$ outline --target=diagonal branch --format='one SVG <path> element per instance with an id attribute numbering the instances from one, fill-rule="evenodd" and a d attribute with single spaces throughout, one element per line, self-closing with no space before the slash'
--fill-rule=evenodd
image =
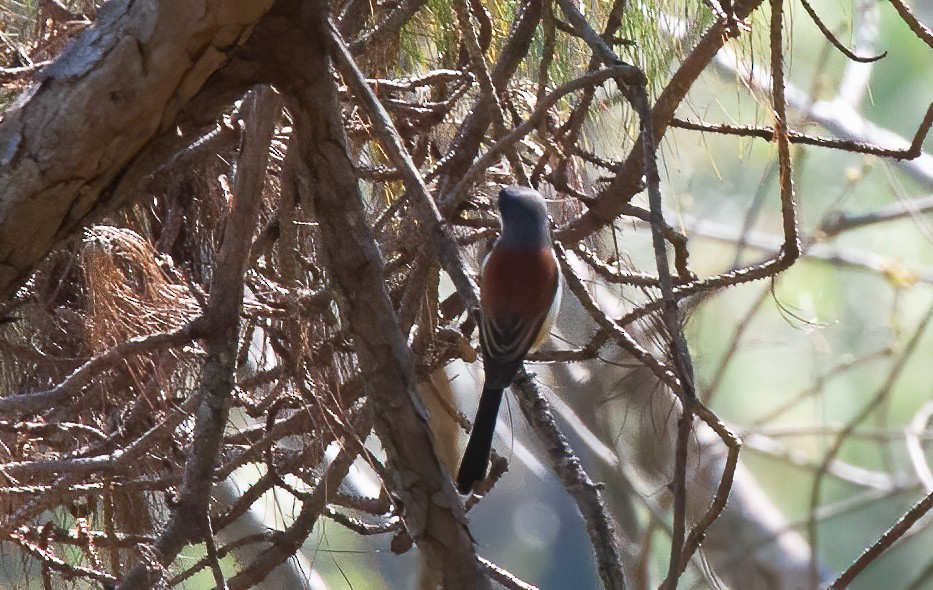
<path id="1" fill-rule="evenodd" d="M 460 127 L 447 153 L 432 173 L 439 176 L 438 204 L 441 211 L 451 211 L 456 209 L 465 193 L 456 196 L 452 194 L 450 189 L 470 166 L 486 137 L 485 133 L 492 120 L 492 113 L 487 96 L 484 92 L 476 100 Z M 501 50 L 498 60 L 490 73 L 491 81 L 497 92 L 502 92 L 507 86 L 521 63 L 527 57 L 538 24 L 541 19 L 543 0 L 523 0 L 518 9 L 508 39 Z"/>
<path id="2" fill-rule="evenodd" d="M 373 124 L 373 130 L 380 144 L 402 177 L 409 195 L 414 198 L 419 217 L 430 229 L 433 244 L 442 265 L 453 281 L 458 293 L 475 319 L 479 307 L 475 284 L 467 272 L 456 242 L 444 224 L 444 219 L 404 144 L 390 117 L 368 84 L 334 25 L 330 23 L 329 27 L 337 64 L 352 92 L 362 103 Z"/>
<path id="3" fill-rule="evenodd" d="M 489 70 L 487 62 L 475 30 L 473 26 L 471 5 L 467 0 L 452 0 L 453 6 L 460 25 L 462 43 L 466 48 L 472 70 L 477 79 L 485 104 L 489 107 L 492 117 L 493 137 L 498 140 L 506 135 L 506 126 L 503 108 Z M 504 150 L 506 158 L 512 167 L 512 171 L 520 184 L 527 185 L 528 181 L 522 164 L 515 150 L 507 146 Z M 453 194 L 452 198 L 457 198 L 457 194 Z"/>
<path id="4" fill-rule="evenodd" d="M 842 590 L 848 587 L 853 580 L 867 567 L 887 550 L 919 520 L 933 509 L 933 491 L 919 501 L 909 510 L 870 547 L 865 550 L 837 579 L 828 586 L 826 590 Z"/>
<path id="5" fill-rule="evenodd" d="M 350 444 L 329 465 L 325 474 L 310 493 L 303 495 L 301 509 L 290 526 L 276 537 L 274 542 L 227 582 L 229 590 L 236 590 L 254 587 L 267 577 L 272 570 L 294 556 L 298 552 L 319 519 L 327 503 L 332 500 L 358 454 L 355 449 L 355 445 Z"/>
<path id="6" fill-rule="evenodd" d="M 21 97 L 17 105 L 5 111 L 0 127 L 0 184 L 3 188 L 3 206 L 0 210 L 0 293 L 5 297 L 21 284 L 33 267 L 51 248 L 109 205 L 99 197 L 152 138 L 165 129 L 175 130 L 175 118 L 213 72 L 220 68 L 248 37 L 254 25 L 272 5 L 272 0 L 249 2 L 238 0 L 180 2 L 176 0 L 158 3 L 112 2 L 104 8 L 95 26 L 86 30 L 55 62 L 43 70 L 42 79 Z"/>
<path id="7" fill-rule="evenodd" d="M 388 39 L 400 30 L 426 2 L 422 0 L 401 0 L 387 16 L 351 43 L 351 52 L 355 55 L 360 55 L 372 47 L 380 47 Z"/>
<path id="8" fill-rule="evenodd" d="M 384 265 L 365 210 L 355 169 L 347 146 L 337 87 L 327 52 L 331 35 L 324 4 L 290 8 L 280 15 L 281 31 L 267 49 L 276 60 L 270 66 L 270 75 L 285 89 L 295 129 L 288 150 L 295 150 L 295 173 L 283 180 L 315 210 L 320 247 L 335 294 L 341 318 L 352 337 L 357 364 L 364 375 L 375 418 L 374 429 L 383 444 L 391 469 L 385 471 L 385 484 L 405 508 L 402 521 L 444 587 L 489 589 L 490 585 L 477 560 L 460 501 L 449 476 L 434 451 L 433 438 L 417 392 L 412 353 L 401 330 L 384 282 Z"/>
<path id="9" fill-rule="evenodd" d="M 196 337 L 199 329 L 199 319 L 176 330 L 135 337 L 111 348 L 81 365 L 59 384 L 45 391 L 12 395 L 0 398 L 0 413 L 8 416 L 13 413 L 26 414 L 40 412 L 77 396 L 90 381 L 102 371 L 132 355 L 138 355 L 180 346 L 189 342 Z"/>
<path id="10" fill-rule="evenodd" d="M 930 47 L 933 48 L 933 31 L 928 27 L 919 21 L 915 15 L 910 10 L 903 0 L 889 0 L 902 19 L 916 36 Z"/>
<path id="11" fill-rule="evenodd" d="M 634 195 L 642 189 L 641 182 L 644 170 L 643 152 L 640 138 L 627 157 L 620 171 L 609 185 L 601 191 L 587 212 L 560 230 L 557 237 L 566 244 L 577 242 L 615 220 Z M 678 68 L 652 107 L 651 112 L 655 143 L 660 142 L 675 111 L 694 83 L 732 35 L 729 31 L 729 18 L 723 18 L 712 25 Z M 762 0 L 737 1 L 733 6 L 735 18 L 744 19 L 761 4 Z"/>
<path id="12" fill-rule="evenodd" d="M 199 403 L 192 444 L 189 452 L 176 509 L 155 546 L 162 566 L 170 564 L 181 550 L 198 532 L 191 524 L 202 522 L 207 513 L 216 460 L 222 444 L 234 382 L 239 322 L 243 299 L 243 285 L 264 182 L 270 141 L 281 112 L 281 98 L 269 87 L 260 87 L 253 93 L 243 114 L 247 126 L 234 180 L 233 205 L 229 213 L 205 312 L 205 327 L 204 345 L 207 357 L 202 371 L 198 394 Z M 160 572 L 150 570 L 145 563 L 137 563 L 117 587 L 126 590 L 151 586 Z"/>
<path id="13" fill-rule="evenodd" d="M 597 570 L 605 588 L 609 590 L 622 590 L 626 587 L 620 549 L 616 537 L 616 526 L 603 501 L 600 486 L 591 480 L 558 427 L 550 410 L 550 406 L 528 373 L 522 370 L 515 382 L 522 412 L 544 446 L 555 472 L 560 479 L 568 493 L 575 501 L 585 523 L 596 558 Z"/>
<path id="14" fill-rule="evenodd" d="M 823 22 L 810 3 L 806 0 L 800 0 L 807 13 L 827 40 L 839 51 L 845 55 L 850 60 L 860 63 L 872 63 L 881 60 L 887 56 L 887 51 L 875 56 L 861 57 L 857 55 L 842 44 Z"/>
<path id="15" fill-rule="evenodd" d="M 926 328 L 933 319 L 933 306 L 931 306 L 894 362 L 885 381 L 869 401 L 839 432 L 835 437 L 813 481 L 810 494 L 810 516 L 807 523 L 808 531 L 812 548 L 811 559 L 811 580 L 818 580 L 817 561 L 816 556 L 818 545 L 816 513 L 822 494 L 822 488 L 825 480 L 824 475 L 852 433 L 888 396 L 894 384 L 901 375 L 903 367 L 912 356 Z"/>
<path id="16" fill-rule="evenodd" d="M 466 194 L 471 183 L 504 153 L 508 153 L 511 147 L 537 128 L 553 106 L 564 96 L 579 89 L 590 88 L 613 78 L 619 78 L 630 72 L 629 68 L 617 66 L 607 68 L 589 73 L 563 84 L 540 99 L 527 119 L 507 133 L 497 138 L 496 142 L 481 156 L 477 158 L 450 192 L 446 203 L 452 204 L 460 201 Z M 454 214 L 452 210 L 446 209 L 442 212 L 448 217 Z"/>

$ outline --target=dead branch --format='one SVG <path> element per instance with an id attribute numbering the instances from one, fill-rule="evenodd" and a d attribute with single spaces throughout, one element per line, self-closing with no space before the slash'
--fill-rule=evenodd
<path id="1" fill-rule="evenodd" d="M 287 53 L 275 52 L 290 96 L 289 105 L 296 127 L 291 149 L 296 150 L 312 187 L 298 184 L 294 190 L 314 205 L 322 238 L 321 245 L 339 297 L 337 301 L 352 333 L 358 362 L 369 383 L 368 392 L 374 405 L 375 429 L 386 448 L 393 475 L 386 483 L 407 508 L 403 518 L 409 532 L 446 586 L 485 588 L 490 584 L 478 566 L 458 497 L 449 477 L 434 454 L 430 431 L 416 392 L 411 353 L 403 337 L 383 283 L 383 263 L 364 214 L 355 172 L 347 154 L 336 89 L 322 42 L 329 36 L 326 18 L 321 7 L 302 18 L 306 30 L 319 31 L 318 42 L 309 43 L 306 33 L 292 30 Z M 403 479 L 401 473 L 413 474 Z"/>
<path id="2" fill-rule="evenodd" d="M 207 512 L 216 459 L 219 453 L 229 410 L 229 399 L 233 390 L 238 327 L 243 300 L 243 282 L 258 211 L 268 157 L 268 147 L 281 110 L 281 101 L 271 88 L 258 88 L 251 98 L 252 105 L 242 114 L 247 124 L 233 190 L 233 205 L 230 211 L 204 317 L 206 325 L 203 341 L 207 355 L 198 394 L 199 406 L 194 436 L 175 512 L 155 546 L 162 564 L 169 565 L 181 550 L 198 532 L 191 524 L 203 521 Z M 117 586 L 122 590 L 152 585 L 152 575 L 159 575 L 144 564 L 137 564 Z"/>
<path id="3" fill-rule="evenodd" d="M 51 389 L 40 392 L 19 394 L 0 398 L 0 412 L 9 413 L 16 412 L 24 416 L 45 410 L 80 394 L 83 388 L 101 371 L 124 360 L 130 356 L 181 346 L 195 338 L 199 331 L 199 327 L 195 322 L 173 331 L 132 338 L 85 362 L 63 381 Z"/>
<path id="4" fill-rule="evenodd" d="M 523 369 L 515 383 L 522 412 L 544 445 L 554 470 L 582 514 L 596 557 L 597 569 L 605 588 L 622 590 L 626 587 L 621 555 L 615 533 L 616 526 L 603 501 L 599 486 L 590 479 L 555 422 L 547 402 L 529 375 Z"/>
<path id="5" fill-rule="evenodd" d="M 108 206 L 97 197 L 160 129 L 175 126 L 175 117 L 213 72 L 220 67 L 249 35 L 253 26 L 272 5 L 272 0 L 257 2 L 226 1 L 220 4 L 162 4 L 155 10 L 139 4 L 115 2 L 102 11 L 96 27 L 86 30 L 44 73 L 28 97 L 18 108 L 5 111 L 0 129 L 0 185 L 5 186 L 5 205 L 0 222 L 0 262 L 0 293 L 7 298 L 50 249 Z"/>
<path id="6" fill-rule="evenodd" d="M 859 574 L 889 548 L 914 525 L 917 521 L 928 513 L 933 507 L 933 491 L 917 503 L 908 511 L 870 547 L 865 550 L 833 583 L 828 586 L 826 590 L 840 590 L 847 587 Z"/>
<path id="7" fill-rule="evenodd" d="M 891 3 L 902 19 L 908 26 L 915 35 L 933 49 L 933 32 L 925 25 L 919 21 L 902 0 L 891 0 Z"/>
<path id="8" fill-rule="evenodd" d="M 823 475 L 848 439 L 848 435 L 871 414 L 888 395 L 893 385 L 900 375 L 905 364 L 911 358 L 924 331 L 933 318 L 933 306 L 931 306 L 919 323 L 916 329 L 900 354 L 896 357 L 885 381 L 873 396 L 836 436 L 825 456 L 811 488 L 811 498 L 810 515 L 807 526 L 812 548 L 811 561 L 811 581 L 818 581 L 818 573 L 816 551 L 818 540 L 815 511 L 820 502 L 824 480 Z M 887 545 L 883 544 L 867 551 L 866 555 L 874 555 L 876 551 L 880 553 Z M 864 565 L 854 570 L 853 576 L 875 557 L 867 557 Z M 897 538 L 904 531 L 900 531 L 891 541 Z M 862 561 L 860 558 L 852 567 Z M 846 584 L 839 584 L 840 589 Z M 922 512 L 915 517 L 922 516 Z"/>

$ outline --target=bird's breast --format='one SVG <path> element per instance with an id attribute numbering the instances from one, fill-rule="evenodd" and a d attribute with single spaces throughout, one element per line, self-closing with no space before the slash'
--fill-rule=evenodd
<path id="1" fill-rule="evenodd" d="M 508 249 L 500 246 L 493 249 L 484 265 L 480 282 L 481 304 L 484 312 L 498 323 L 508 324 L 523 321 L 533 321 L 544 317 L 548 314 L 558 286 L 559 274 L 557 263 L 551 247 L 540 249 Z"/>

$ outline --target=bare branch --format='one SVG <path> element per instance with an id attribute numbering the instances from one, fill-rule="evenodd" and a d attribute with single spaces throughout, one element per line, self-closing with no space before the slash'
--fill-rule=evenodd
<path id="1" fill-rule="evenodd" d="M 368 116 L 376 123 L 374 130 L 381 144 L 404 180 L 408 194 L 414 198 L 420 218 L 431 228 L 431 238 L 442 265 L 453 281 L 458 293 L 474 317 L 478 312 L 479 304 L 476 295 L 476 286 L 466 270 L 456 242 L 444 226 L 443 217 L 403 143 L 388 114 L 367 84 L 335 28 L 332 24 L 330 29 L 335 46 L 337 60 L 342 71 L 357 97 L 365 104 Z"/>
<path id="2" fill-rule="evenodd" d="M 933 509 L 933 491 L 917 503 L 909 510 L 870 547 L 865 550 L 833 583 L 828 586 L 827 590 L 841 590 L 848 587 L 851 582 L 867 567 L 887 550 L 921 518 Z"/>
<path id="3" fill-rule="evenodd" d="M 234 201 L 228 217 L 205 315 L 206 328 L 204 340 L 207 359 L 203 368 L 198 395 L 199 406 L 194 435 L 175 512 L 155 545 L 162 565 L 169 565 L 197 530 L 191 524 L 201 522 L 206 517 L 215 463 L 221 446 L 229 409 L 229 399 L 233 390 L 239 320 L 243 299 L 243 280 L 256 223 L 268 156 L 268 147 L 282 108 L 281 98 L 269 86 L 257 89 L 249 102 L 250 106 L 243 115 L 247 126 L 234 183 Z M 117 586 L 124 590 L 152 585 L 154 572 L 140 562 Z"/>
<path id="4" fill-rule="evenodd" d="M 895 360 L 885 381 L 869 401 L 846 425 L 837 435 L 826 454 L 818 472 L 813 481 L 811 492 L 811 507 L 808 528 L 813 553 L 811 555 L 811 580 L 818 580 L 816 552 L 818 545 L 815 511 L 820 501 L 822 488 L 824 480 L 823 475 L 827 470 L 832 460 L 836 457 L 852 431 L 871 414 L 888 395 L 893 385 L 900 375 L 905 364 L 911 357 L 926 327 L 933 318 L 933 306 L 931 306 L 919 324 L 904 348 Z M 867 559 L 866 565 L 871 561 L 874 557 Z M 880 549 L 884 548 L 888 545 L 882 545 Z"/>
<path id="5" fill-rule="evenodd" d="M 821 20 L 808 0 L 800 0 L 801 4 L 804 6 L 805 10 L 824 36 L 835 48 L 846 56 L 850 60 L 861 63 L 870 63 L 878 61 L 886 57 L 887 51 L 875 56 L 865 57 L 858 56 L 843 45 Z"/>
<path id="6" fill-rule="evenodd" d="M 874 211 L 860 214 L 840 213 L 828 216 L 820 226 L 819 231 L 829 238 L 849 230 L 874 224 L 902 219 L 908 217 L 927 214 L 933 211 L 933 194 L 911 200 L 907 200 L 884 206 Z"/>
<path id="7" fill-rule="evenodd" d="M 184 345 L 197 337 L 200 327 L 197 321 L 176 330 L 132 338 L 87 361 L 77 369 L 63 381 L 51 389 L 41 392 L 17 394 L 0 398 L 0 412 L 7 414 L 11 413 L 30 414 L 45 410 L 80 394 L 82 390 L 100 372 L 132 356 Z"/>
<path id="8" fill-rule="evenodd" d="M 538 590 L 538 588 L 521 580 L 509 572 L 480 556 L 478 559 L 492 579 L 499 583 L 508 590 Z"/>
<path id="9" fill-rule="evenodd" d="M 680 65 L 652 107 L 652 127 L 655 134 L 655 144 L 661 140 L 676 109 L 696 80 L 731 36 L 728 18 L 718 20 L 705 34 Z M 587 212 L 557 232 L 557 238 L 566 244 L 574 243 L 614 220 L 621 210 L 641 188 L 640 184 L 644 169 L 643 157 L 644 153 L 637 141 L 625 161 L 622 168 L 607 188 L 601 190 Z M 735 18 L 742 19 L 746 17 L 761 4 L 761 0 L 739 1 L 733 5 Z"/>
<path id="10" fill-rule="evenodd" d="M 473 25 L 471 5 L 467 0 L 453 0 L 452 4 L 460 25 L 461 37 L 461 42 L 465 46 L 472 70 L 478 81 L 484 100 L 492 116 L 493 137 L 497 139 L 504 137 L 506 133 L 505 118 L 502 106 L 491 76 L 488 66 Z M 516 152 L 507 146 L 503 151 L 512 168 L 512 172 L 520 184 L 527 185 L 528 181 L 522 164 Z M 451 198 L 458 198 L 455 193 Z"/>
<path id="11" fill-rule="evenodd" d="M 788 130 L 788 138 L 791 143 L 872 155 L 900 160 L 910 160 L 920 156 L 922 143 L 929 132 L 933 117 L 933 105 L 932 103 L 913 138 L 909 147 L 899 149 L 879 147 L 876 143 L 854 139 L 841 139 L 810 136 L 797 131 Z M 695 122 L 674 118 L 671 122 L 672 127 L 719 134 L 761 138 L 770 142 L 774 140 L 774 130 L 769 127 L 741 127 L 724 124 L 712 124 L 704 122 Z"/>
<path id="12" fill-rule="evenodd" d="M 439 175 L 438 203 L 441 211 L 454 211 L 460 203 L 450 194 L 451 183 L 455 183 L 471 164 L 485 138 L 485 133 L 492 120 L 491 106 L 487 104 L 488 98 L 486 94 L 481 94 L 473 104 L 469 116 L 465 118 L 446 154 L 434 168 L 433 175 Z M 498 60 L 490 73 L 491 81 L 497 92 L 502 92 L 527 54 L 542 13 L 543 0 L 523 0 L 517 10 L 509 36 L 499 55 Z"/>
<path id="13" fill-rule="evenodd" d="M 378 46 L 392 35 L 396 35 L 399 31 L 425 3 L 425 0 L 402 0 L 384 19 L 351 43 L 350 48 L 352 54 L 359 55 L 373 46 Z"/>
<path id="14" fill-rule="evenodd" d="M 579 277 L 574 273 L 567 260 L 563 248 L 558 245 L 556 249 L 564 277 L 570 290 L 580 302 L 599 327 L 606 331 L 609 335 L 620 347 L 646 366 L 656 376 L 659 381 L 664 383 L 674 391 L 679 391 L 681 387 L 680 379 L 672 369 L 637 342 L 621 325 L 610 318 L 591 297 Z"/>
<path id="15" fill-rule="evenodd" d="M 19 532 L 8 535 L 12 540 L 19 545 L 28 553 L 32 555 L 41 562 L 44 566 L 68 576 L 73 577 L 79 576 L 91 579 L 105 585 L 112 585 L 115 580 L 113 576 L 84 566 L 72 564 L 55 555 L 39 545 L 28 540 Z"/>
<path id="16" fill-rule="evenodd" d="M 217 4 L 206 2 L 184 3 L 184 10 L 172 3 L 151 6 L 124 2 L 111 3 L 102 11 L 96 26 L 88 29 L 54 63 L 43 70 L 43 79 L 13 108 L 6 111 L 0 127 L 0 186 L 4 187 L 5 204 L 0 223 L 0 291 L 5 297 L 18 287 L 35 265 L 51 248 L 107 206 L 97 198 L 160 128 L 174 127 L 174 118 L 208 78 L 248 36 L 252 27 L 272 4 L 271 0 L 256 2 L 229 0 Z M 92 95 L 106 100 L 87 100 Z"/>
<path id="17" fill-rule="evenodd" d="M 360 369 L 366 375 L 375 418 L 375 430 L 385 446 L 392 472 L 386 484 L 407 508 L 404 517 L 407 529 L 446 586 L 487 588 L 490 584 L 478 565 L 458 497 L 449 476 L 434 452 L 431 434 L 416 389 L 411 352 L 402 333 L 384 285 L 384 266 L 365 214 L 354 167 L 347 151 L 336 86 L 321 42 L 332 37 L 322 6 L 294 17 L 305 26 L 294 30 L 271 51 L 278 59 L 279 75 L 290 96 L 289 106 L 294 119 L 295 135 L 289 148 L 296 151 L 307 176 L 301 174 L 315 187 L 296 185 L 296 194 L 307 196 L 315 208 L 325 260 L 338 297 L 338 307 L 351 332 Z"/>
<path id="18" fill-rule="evenodd" d="M 908 157 L 898 162 L 898 166 L 928 190 L 933 189 L 933 154 L 922 152 L 922 144 L 933 123 L 933 102 L 929 106 L 911 141 L 887 129 L 880 127 L 865 119 L 846 101 L 838 97 L 830 100 L 813 100 L 807 93 L 788 82 L 785 94 L 787 104 L 802 116 L 820 125 L 840 138 L 863 144 L 873 144 L 877 146 L 905 145 L 907 150 L 894 150 L 905 153 Z M 724 75 L 741 77 L 751 88 L 769 93 L 772 85 L 771 75 L 761 68 L 753 68 L 742 60 L 728 47 L 715 58 L 714 69 Z"/>
<path id="19" fill-rule="evenodd" d="M 251 588 L 264 579 L 273 569 L 292 557 L 308 537 L 330 498 L 332 498 L 358 454 L 356 451 L 343 450 L 329 466 L 326 474 L 302 502 L 301 510 L 292 524 L 275 539 L 275 543 L 265 550 L 250 564 L 228 581 L 228 587 L 232 590 Z"/>
<path id="20" fill-rule="evenodd" d="M 443 211 L 446 217 L 453 213 L 450 207 L 461 200 L 467 194 L 467 190 L 478 176 L 486 171 L 486 169 L 518 142 L 538 127 L 550 109 L 564 96 L 579 89 L 588 88 L 602 83 L 609 79 L 618 78 L 629 73 L 631 68 L 619 66 L 613 66 L 606 69 L 586 74 L 574 80 L 563 84 L 538 101 L 533 111 L 525 121 L 507 133 L 497 138 L 497 142 L 473 163 L 450 192 L 448 199 L 444 202 L 449 205 Z"/>
<path id="21" fill-rule="evenodd" d="M 606 589 L 621 590 L 626 587 L 620 551 L 616 537 L 616 526 L 601 497 L 600 486 L 590 479 L 555 422 L 547 400 L 542 396 L 538 386 L 523 369 L 515 382 L 522 413 L 534 430 L 545 447 L 554 470 L 582 514 L 596 558 L 598 573 Z"/>
<path id="22" fill-rule="evenodd" d="M 933 32 L 916 18 L 903 0 L 890 0 L 895 9 L 914 34 L 931 48 L 933 48 Z"/>

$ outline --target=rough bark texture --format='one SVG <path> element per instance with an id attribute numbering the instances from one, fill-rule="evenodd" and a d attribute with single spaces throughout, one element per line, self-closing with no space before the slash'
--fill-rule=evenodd
<path id="1" fill-rule="evenodd" d="M 12 107 L 5 112 L 0 128 L 0 271 L 0 295 L 8 296 L 53 246 L 73 233 L 90 216 L 101 213 L 110 204 L 99 197 L 155 135 L 175 128 L 177 115 L 208 79 L 248 37 L 253 27 L 272 4 L 272 0 L 177 1 L 153 2 L 108 2 L 94 27 L 83 34 L 57 61 L 43 71 L 41 80 Z"/>
<path id="2" fill-rule="evenodd" d="M 288 150 L 298 150 L 297 174 L 284 182 L 298 182 L 294 192 L 310 202 L 318 222 L 322 248 L 341 312 L 349 327 L 360 367 L 367 377 L 367 390 L 373 405 L 375 430 L 385 446 L 391 471 L 390 490 L 404 506 L 403 521 L 444 588 L 482 589 L 490 586 L 477 560 L 460 501 L 449 476 L 434 452 L 434 443 L 424 409 L 417 395 L 413 359 L 384 284 L 384 265 L 366 215 L 355 169 L 347 148 L 337 88 L 324 40 L 328 37 L 324 5 L 306 3 L 295 11 L 286 6 L 265 19 L 259 37 L 269 39 L 268 55 L 277 57 L 271 73 L 275 82 L 284 88 L 294 123 L 294 134 Z"/>
<path id="3" fill-rule="evenodd" d="M 194 438 L 185 467 L 184 477 L 175 509 L 171 519 L 155 545 L 162 566 L 169 566 L 184 546 L 194 539 L 211 535 L 204 523 L 207 517 L 216 464 L 229 414 L 230 400 L 236 381 L 238 331 L 242 309 L 244 278 L 261 200 L 271 138 L 281 113 L 281 98 L 269 87 L 258 88 L 250 99 L 250 107 L 244 114 L 247 124 L 233 190 L 233 205 L 227 218 L 222 246 L 219 253 L 203 323 L 205 358 L 198 395 L 199 399 Z M 139 563 L 118 586 L 122 590 L 149 587 L 161 577 L 162 571 Z"/>

